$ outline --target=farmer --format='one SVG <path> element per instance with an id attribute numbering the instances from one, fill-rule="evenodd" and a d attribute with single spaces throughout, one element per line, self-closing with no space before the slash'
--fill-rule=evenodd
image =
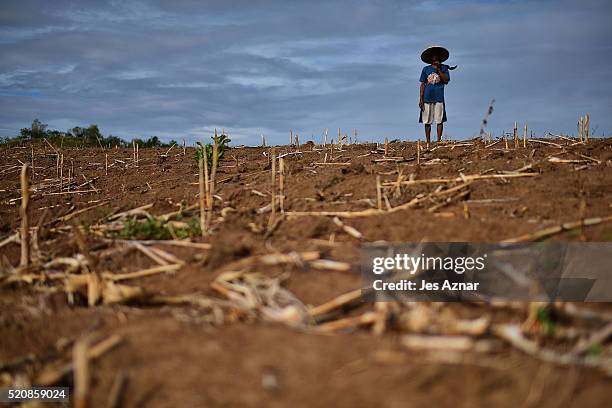
<path id="1" fill-rule="evenodd" d="M 447 60 L 449 56 L 449 51 L 443 47 L 439 46 L 431 46 L 424 50 L 421 55 L 422 62 L 429 64 L 422 69 L 420 80 L 420 97 L 419 102 L 420 112 L 419 123 L 424 123 L 427 146 L 429 148 L 430 141 L 431 125 L 434 121 L 437 125 L 437 142 L 441 141 L 443 130 L 443 123 L 447 120 L 446 115 L 444 97 L 444 87 L 450 80 L 449 70 L 455 69 L 456 67 L 450 67 L 441 63 Z"/>

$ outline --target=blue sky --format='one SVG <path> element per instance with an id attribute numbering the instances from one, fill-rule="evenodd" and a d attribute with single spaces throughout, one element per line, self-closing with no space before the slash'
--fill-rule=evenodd
<path id="1" fill-rule="evenodd" d="M 349 133 L 356 127 L 361 140 L 416 139 L 424 133 L 418 122 L 418 79 L 422 65 L 418 55 L 429 44 L 442 44 L 450 50 L 449 63 L 459 65 L 446 89 L 448 121 L 445 135 L 460 139 L 476 135 L 491 98 L 496 100 L 489 128 L 495 135 L 511 130 L 514 122 L 528 121 L 533 132 L 574 133 L 579 116 L 588 111 L 596 135 L 612 133 L 612 84 L 608 78 L 612 61 L 612 2 L 604 0 L 570 1 L 392 1 L 201 1 L 197 0 L 151 1 L 3 1 L 0 5 L 0 136 L 12 136 L 36 118 L 59 130 L 96 123 L 103 133 L 128 138 L 156 135 L 165 140 L 185 138 L 190 141 L 208 137 L 213 128 L 226 128 L 235 143 L 258 144 L 262 133 L 273 143 L 287 143 L 290 128 L 300 133 L 300 140 L 319 139 L 325 127 L 336 135 L 338 126 Z"/>

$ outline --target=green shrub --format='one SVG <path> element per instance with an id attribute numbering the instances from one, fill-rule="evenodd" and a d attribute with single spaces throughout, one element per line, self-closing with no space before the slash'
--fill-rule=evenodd
<path id="1" fill-rule="evenodd" d="M 166 222 L 153 218 L 148 218 L 143 221 L 138 221 L 132 218 L 126 222 L 121 230 L 113 232 L 112 235 L 116 237 L 125 239 L 152 240 L 168 240 L 176 238 L 182 239 L 201 235 L 199 221 L 196 217 L 192 217 L 184 226 L 179 227 L 173 226 L 172 222 Z"/>
<path id="2" fill-rule="evenodd" d="M 555 332 L 556 326 L 554 321 L 549 310 L 545 307 L 540 307 L 537 312 L 537 320 L 541 323 L 544 333 L 548 336 L 553 336 Z"/>

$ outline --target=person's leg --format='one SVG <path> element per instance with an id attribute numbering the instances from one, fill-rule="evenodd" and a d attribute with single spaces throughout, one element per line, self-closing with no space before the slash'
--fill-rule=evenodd
<path id="1" fill-rule="evenodd" d="M 440 143 L 442 139 L 443 128 L 444 110 L 444 103 L 440 102 L 436 103 L 435 104 L 433 118 L 435 121 L 437 125 L 437 142 Z"/>
<path id="2" fill-rule="evenodd" d="M 428 150 L 430 144 L 431 124 L 433 119 L 434 113 L 434 108 L 432 103 L 425 103 L 423 107 L 421 119 L 425 126 L 426 147 Z"/>

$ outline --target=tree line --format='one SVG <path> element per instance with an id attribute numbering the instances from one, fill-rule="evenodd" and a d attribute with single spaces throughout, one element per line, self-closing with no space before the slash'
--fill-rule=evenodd
<path id="1" fill-rule="evenodd" d="M 51 142 L 55 143 L 68 147 L 127 147 L 131 146 L 133 142 L 144 148 L 169 147 L 177 143 L 174 139 L 165 144 L 156 136 L 152 136 L 147 139 L 134 138 L 129 141 L 113 135 L 103 136 L 97 125 L 93 124 L 88 127 L 75 127 L 66 131 L 61 131 L 52 129 L 48 129 L 48 125 L 43 123 L 38 119 L 34 119 L 30 128 L 22 128 L 18 136 L 1 140 L 2 143 L 18 143 L 26 141 L 33 141 L 46 139 Z"/>

